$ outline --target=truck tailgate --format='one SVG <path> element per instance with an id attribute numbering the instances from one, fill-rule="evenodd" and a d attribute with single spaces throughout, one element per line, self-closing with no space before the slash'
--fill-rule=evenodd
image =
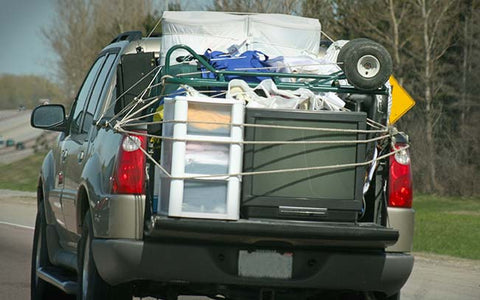
<path id="1" fill-rule="evenodd" d="M 249 220 L 243 219 L 236 221 L 228 221 L 197 219 L 174 218 L 159 216 L 154 216 L 149 223 L 145 234 L 147 238 L 168 238 L 186 240 L 192 240 L 211 243 L 223 243 L 243 245 L 268 244 L 282 244 L 287 247 L 312 247 L 359 248 L 382 249 L 395 243 L 398 238 L 398 231 L 372 223 L 319 222 L 278 220 Z"/>

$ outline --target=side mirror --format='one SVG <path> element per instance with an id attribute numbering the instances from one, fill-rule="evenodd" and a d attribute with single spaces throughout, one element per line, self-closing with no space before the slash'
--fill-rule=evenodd
<path id="1" fill-rule="evenodd" d="M 57 104 L 53 104 L 49 105 L 44 105 L 36 107 L 33 111 L 31 115 L 31 127 L 47 130 L 64 132 L 67 128 L 66 123 L 65 109 L 63 105 Z"/>

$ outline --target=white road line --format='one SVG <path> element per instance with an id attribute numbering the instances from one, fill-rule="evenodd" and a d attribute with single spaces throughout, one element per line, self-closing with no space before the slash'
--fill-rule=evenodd
<path id="1" fill-rule="evenodd" d="M 19 224 L 12 223 L 0 221 L 0 224 L 5 225 L 6 225 L 22 228 L 27 229 L 34 230 L 34 227 L 30 226 L 23 225 Z"/>

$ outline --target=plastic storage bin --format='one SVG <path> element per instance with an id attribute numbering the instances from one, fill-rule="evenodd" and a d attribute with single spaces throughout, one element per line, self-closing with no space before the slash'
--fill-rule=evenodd
<path id="1" fill-rule="evenodd" d="M 162 145 L 161 166 L 175 178 L 170 178 L 157 167 L 155 172 L 159 198 L 158 205 L 158 213 L 174 217 L 182 217 L 233 220 L 239 219 L 240 183 L 240 176 L 230 177 L 225 175 L 240 173 L 242 169 L 242 149 L 243 133 L 244 105 L 243 101 L 204 97 L 177 96 L 166 100 L 164 106 L 164 122 L 162 135 L 166 137 L 172 137 L 179 140 L 164 139 Z M 198 175 L 219 175 L 214 177 L 191 179 L 177 178 Z M 210 122 L 208 123 L 193 123 L 195 122 Z"/>

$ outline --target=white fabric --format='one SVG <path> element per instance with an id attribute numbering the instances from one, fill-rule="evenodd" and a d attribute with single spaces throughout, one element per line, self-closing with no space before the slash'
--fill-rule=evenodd
<path id="1" fill-rule="evenodd" d="M 288 15 L 274 14 L 244 14 L 204 11 L 165 11 L 162 18 L 162 30 L 161 63 L 164 64 L 165 55 L 169 48 L 178 44 L 184 44 L 191 47 L 196 52 L 202 54 L 209 48 L 215 51 L 228 52 L 229 47 L 236 45 L 240 48 L 239 51 L 252 50 L 260 50 L 272 58 L 278 56 L 294 56 L 306 53 L 317 54 L 319 50 L 321 26 L 318 20 L 309 18 Z M 186 54 L 185 52 L 177 51 L 172 58 Z M 176 63 L 173 59 L 170 63 Z"/>
<path id="2" fill-rule="evenodd" d="M 342 109 L 345 105 L 345 102 L 333 92 L 320 92 L 314 99 L 314 101 L 311 106 L 311 110 L 325 110 L 338 111 Z"/>
<path id="3" fill-rule="evenodd" d="M 332 92 L 315 94 L 311 91 L 304 88 L 300 88 L 294 91 L 278 89 L 273 80 L 269 79 L 263 80 L 256 88 L 250 88 L 244 80 L 234 79 L 229 82 L 226 98 L 241 100 L 247 102 L 247 107 L 256 108 L 287 109 L 300 109 L 321 110 L 328 110 L 337 111 L 344 107 L 345 102 Z M 262 93 L 267 97 L 262 97 L 254 91 L 262 90 Z"/>
<path id="4" fill-rule="evenodd" d="M 348 40 L 339 40 L 335 41 L 330 45 L 326 51 L 325 55 L 323 57 L 325 60 L 333 62 L 337 62 L 337 58 L 341 48 L 347 43 L 348 43 Z"/>
<path id="5" fill-rule="evenodd" d="M 226 98 L 229 99 L 235 99 L 245 101 L 247 102 L 247 107 L 256 108 L 288 109 L 296 109 L 303 102 L 314 96 L 312 92 L 305 89 L 293 91 L 278 90 L 276 86 L 271 79 L 264 80 L 255 88 L 250 88 L 246 82 L 238 79 L 230 80 Z M 255 93 L 255 90 L 262 90 L 265 97 L 260 96 Z"/>
<path id="6" fill-rule="evenodd" d="M 272 67 L 271 71 L 275 72 L 286 73 L 299 73 L 308 74 L 327 75 L 341 70 L 336 63 L 337 62 L 327 60 L 323 57 L 319 58 L 313 56 L 303 55 L 297 56 L 281 56 L 268 60 L 267 64 Z M 279 79 L 283 82 L 294 82 L 297 80 L 295 78 L 283 77 Z M 310 81 L 314 79 L 299 79 L 302 81 Z"/>

